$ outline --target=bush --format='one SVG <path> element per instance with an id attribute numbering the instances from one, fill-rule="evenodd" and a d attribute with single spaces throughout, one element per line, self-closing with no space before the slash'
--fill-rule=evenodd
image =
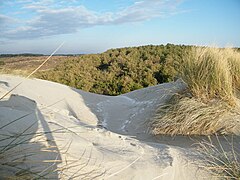
<path id="1" fill-rule="evenodd" d="M 187 46 L 181 46 L 169 44 L 165 46 L 162 45 L 158 46 L 146 46 L 127 48 L 115 49 L 111 49 L 101 54 L 82 55 L 76 59 L 67 60 L 63 63 L 61 63 L 54 69 L 38 73 L 37 77 L 40 78 L 57 82 L 80 89 L 100 94 L 111 95 L 117 95 L 129 92 L 141 88 L 155 85 L 161 83 L 172 81 L 176 73 L 175 66 L 176 62 L 182 58 L 183 51 L 190 48 Z"/>

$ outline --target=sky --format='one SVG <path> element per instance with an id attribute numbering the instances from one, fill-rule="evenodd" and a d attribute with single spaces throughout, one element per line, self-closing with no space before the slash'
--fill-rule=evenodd
<path id="1" fill-rule="evenodd" d="M 58 52 L 65 54 L 100 53 L 112 48 L 147 45 L 151 44 L 155 45 L 171 43 L 175 44 L 215 46 L 223 47 L 227 46 L 240 47 L 240 0 L 0 0 L 0 54 L 13 53 L 32 53 L 51 54 L 60 44 L 64 42 L 64 44 Z"/>

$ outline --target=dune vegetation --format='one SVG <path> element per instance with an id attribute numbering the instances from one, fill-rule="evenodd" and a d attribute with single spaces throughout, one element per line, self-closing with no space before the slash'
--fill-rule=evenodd
<path id="1" fill-rule="evenodd" d="M 168 44 L 164 46 L 165 45 L 154 46 L 152 45 L 146 46 L 112 49 L 100 54 L 83 55 L 76 58 L 69 59 L 62 63 L 60 63 L 53 69 L 45 71 L 39 72 L 36 77 L 65 84 L 72 87 L 99 94 L 110 95 L 117 95 L 122 94 L 145 87 L 156 85 L 161 83 L 173 81 L 176 74 L 175 64 L 183 57 L 183 52 L 189 50 L 190 46 Z"/>
<path id="2" fill-rule="evenodd" d="M 1 56 L 0 54 L 0 74 L 11 74 L 23 76 L 27 76 L 43 62 L 47 57 L 45 54 L 45 56 L 38 54 L 15 54 L 11 55 L 6 54 L 2 54 Z M 46 63 L 43 67 L 41 67 L 40 71 L 45 71 L 51 69 L 53 69 L 56 65 L 62 63 L 60 62 L 66 61 L 70 58 L 75 58 L 72 56 L 64 56 L 56 55 L 50 58 L 52 59 Z"/>
<path id="3" fill-rule="evenodd" d="M 155 117 L 151 124 L 153 134 L 172 135 L 216 135 L 217 143 L 213 143 L 211 139 L 208 141 L 204 141 L 198 144 L 200 148 L 197 150 L 203 158 L 199 166 L 207 171 L 217 178 L 222 179 L 233 179 L 240 180 L 239 142 L 236 142 L 227 140 L 228 144 L 223 146 L 218 138 L 218 134 L 231 134 L 240 135 L 240 101 L 239 97 L 240 59 L 240 53 L 234 49 L 228 48 L 223 49 L 206 47 L 202 48 L 198 47 L 186 52 L 180 62 L 179 60 L 178 74 L 187 85 L 188 89 L 180 94 L 174 95 L 167 104 L 165 104 L 158 109 Z"/>
<path id="4" fill-rule="evenodd" d="M 240 126 L 239 125 L 240 116 L 239 101 L 239 86 L 240 56 L 239 52 L 229 48 L 224 49 L 214 48 L 202 48 L 192 48 L 192 50 L 185 53 L 185 54 L 179 63 L 178 74 L 188 86 L 188 90 L 180 94 L 174 96 L 167 105 L 160 107 L 152 125 L 154 135 L 155 134 L 169 134 L 174 135 L 178 134 L 187 135 L 191 134 L 208 135 L 216 133 L 223 134 L 234 133 L 238 134 Z"/>
<path id="5" fill-rule="evenodd" d="M 198 151 L 203 158 L 200 162 L 200 167 L 201 167 L 212 174 L 214 178 L 223 179 L 228 179 L 239 180 L 240 178 L 240 157 L 239 144 L 235 142 L 233 136 L 230 138 L 225 137 L 221 138 L 227 142 L 224 146 L 223 144 L 218 136 L 215 136 L 214 138 L 216 142 L 213 142 L 213 139 L 209 138 L 209 140 L 205 140 L 198 144 Z"/>
<path id="6" fill-rule="evenodd" d="M 198 47 L 188 46 L 177 46 L 169 44 L 165 46 L 146 46 L 130 48 L 112 49 L 101 54 L 83 55 L 73 58 L 69 57 L 48 69 L 37 72 L 36 77 L 61 83 L 87 91 L 107 95 L 117 95 L 129 92 L 141 88 L 155 85 L 161 83 L 173 81 L 176 77 L 181 79 L 186 84 L 187 89 L 179 93 L 174 94 L 167 103 L 163 103 L 158 107 L 155 117 L 149 116 L 150 123 L 144 123 L 144 125 L 150 124 L 151 133 L 155 135 L 198 135 L 229 134 L 240 135 L 240 54 L 238 50 L 230 48 Z M 226 179 L 240 179 L 239 144 L 230 144 L 223 147 L 218 139 L 219 144 L 215 145 L 206 141 L 199 144 L 200 149 L 199 151 L 203 158 L 203 167 L 218 177 Z M 19 166 L 18 161 L 22 162 L 26 155 L 19 154 L 15 158 L 16 151 L 19 145 L 24 145 L 25 141 L 19 141 L 26 135 L 21 134 L 17 135 L 6 136 L 2 141 L 10 139 L 10 144 L 0 147 L 0 167 L 14 174 L 10 179 L 21 179 L 44 178 L 44 176 L 39 176 L 39 174 L 25 168 L 19 169 L 13 169 Z M 152 102 L 142 101 L 138 103 L 133 99 L 120 96 L 119 100 L 129 103 L 129 109 L 136 109 L 137 103 L 142 109 L 146 105 L 150 107 Z M 104 100 L 94 104 L 100 114 L 104 110 L 103 105 L 110 106 Z M 59 160 L 49 159 L 55 164 Z M 130 123 L 128 121 L 124 123 L 124 127 Z M 144 113 L 141 108 L 137 113 Z M 128 117 L 134 118 L 136 114 L 132 115 Z M 17 118 L 17 121 L 26 117 Z M 225 149 L 225 147 L 230 148 L 230 151 Z M 166 91 L 162 89 L 163 95 Z M 1 130 L 6 126 L 1 126 Z M 71 106 L 67 103 L 67 107 Z"/>

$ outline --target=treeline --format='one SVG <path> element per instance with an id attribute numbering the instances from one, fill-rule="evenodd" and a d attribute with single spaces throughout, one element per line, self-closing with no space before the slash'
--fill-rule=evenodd
<path id="1" fill-rule="evenodd" d="M 189 50 L 191 46 L 167 44 L 168 45 L 160 45 L 156 46 L 152 45 L 146 46 L 125 48 L 111 49 L 101 54 L 82 55 L 77 58 L 69 59 L 58 65 L 54 69 L 38 73 L 36 77 L 65 84 L 72 87 L 95 93 L 109 95 L 117 95 L 161 83 L 172 81 L 176 75 L 177 65 L 184 54 L 184 52 Z"/>
<path id="2" fill-rule="evenodd" d="M 0 58 L 11 57 L 32 57 L 45 56 L 44 54 L 37 54 L 27 53 L 23 53 L 21 54 L 0 54 Z"/>
<path id="3" fill-rule="evenodd" d="M 43 56 L 47 56 L 49 55 L 39 54 L 25 53 L 21 53 L 23 54 L 0 54 L 0 58 L 15 57 L 36 57 Z M 82 54 L 55 54 L 52 56 L 80 56 L 84 54 Z"/>

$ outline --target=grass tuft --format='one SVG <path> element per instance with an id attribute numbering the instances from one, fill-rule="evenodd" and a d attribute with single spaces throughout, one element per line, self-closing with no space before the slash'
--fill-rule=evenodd
<path id="1" fill-rule="evenodd" d="M 228 134 L 232 133 L 237 134 L 239 130 L 240 126 L 238 119 L 240 119 L 240 109 L 233 108 L 226 103 L 219 100 L 215 100 L 211 102 L 207 103 L 202 102 L 198 99 L 187 97 L 180 97 L 176 95 L 168 104 L 159 108 L 158 112 L 153 121 L 151 125 L 152 127 L 152 133 L 156 135 L 158 134 L 179 135 L 210 135 L 215 133 L 222 134 Z"/>
<path id="2" fill-rule="evenodd" d="M 231 105 L 235 105 L 235 91 L 237 83 L 239 83 L 238 75 L 240 68 L 240 64 L 239 53 L 234 51 L 233 49 L 228 49 L 212 48 L 206 47 L 208 48 L 192 48 L 192 51 L 187 52 L 182 60 L 179 73 L 181 77 L 188 85 L 189 89 L 194 98 L 200 99 L 204 102 L 208 102 L 215 98 L 223 100 Z"/>
<path id="3" fill-rule="evenodd" d="M 226 55 L 224 56 L 228 57 L 228 61 L 230 65 L 230 70 L 232 75 L 233 81 L 233 86 L 237 92 L 236 91 L 234 92 L 238 94 L 236 94 L 239 98 L 240 84 L 240 53 L 235 51 L 235 50 L 229 48 L 224 51 L 224 52 Z"/>
<path id="4" fill-rule="evenodd" d="M 204 141 L 199 143 L 199 149 L 200 154 L 203 158 L 200 163 L 200 167 L 204 168 L 206 170 L 210 173 L 215 177 L 220 179 L 239 180 L 240 180 L 240 158 L 239 149 L 240 145 L 239 142 L 234 142 L 233 137 L 231 141 L 230 141 L 225 137 L 227 141 L 227 146 L 222 144 L 222 141 L 220 141 L 218 136 L 216 136 L 216 138 L 217 142 L 215 143 L 214 144 L 210 137 L 209 141 Z"/>
<path id="5" fill-rule="evenodd" d="M 188 91 L 183 93 L 183 95 L 177 95 L 173 97 L 168 104 L 159 108 L 153 121 L 151 124 L 153 134 L 166 134 L 175 135 L 179 134 L 184 135 L 208 135 L 217 133 L 222 134 L 228 134 L 230 133 L 239 134 L 240 124 L 240 106 L 239 100 L 240 78 L 240 53 L 230 48 L 223 49 L 217 48 L 197 48 L 192 48 L 192 51 L 188 51 L 179 64 L 179 73 L 184 82 L 186 82 L 188 86 Z"/>

